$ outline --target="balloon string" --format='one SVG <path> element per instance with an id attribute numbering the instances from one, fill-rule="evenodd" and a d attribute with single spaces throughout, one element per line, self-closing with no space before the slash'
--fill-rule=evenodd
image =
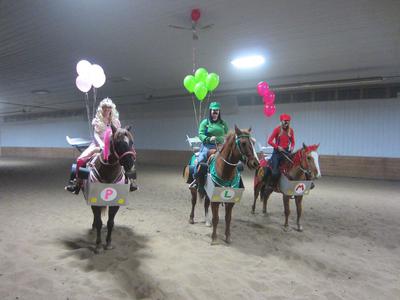
<path id="1" fill-rule="evenodd" d="M 85 103 L 87 115 L 88 121 L 89 133 L 92 140 L 94 139 L 92 130 L 91 125 L 90 113 L 89 100 L 89 96 L 87 92 L 86 92 L 84 96 Z"/>
<path id="2" fill-rule="evenodd" d="M 207 98 L 204 108 L 204 117 L 201 119 L 205 119 L 206 117 L 206 115 L 207 109 L 206 109 L 209 103 L 211 96 L 212 92 L 210 91 L 207 97 Z"/>
<path id="3" fill-rule="evenodd" d="M 96 117 L 95 116 L 96 110 L 96 106 L 97 98 L 96 100 L 97 95 L 97 91 L 95 87 L 93 87 L 93 97 L 94 99 L 92 109 L 92 118 Z"/>
<path id="4" fill-rule="evenodd" d="M 197 127 L 197 131 L 199 128 L 199 122 L 197 118 L 197 112 L 196 108 L 195 101 L 193 94 L 192 95 L 192 102 L 195 115 L 195 123 Z"/>

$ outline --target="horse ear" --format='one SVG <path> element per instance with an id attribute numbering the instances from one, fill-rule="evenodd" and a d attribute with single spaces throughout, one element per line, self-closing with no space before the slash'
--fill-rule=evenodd
<path id="1" fill-rule="evenodd" d="M 252 129 L 253 128 L 249 127 L 248 132 L 250 133 Z"/>
<path id="2" fill-rule="evenodd" d="M 117 130 L 117 128 L 112 124 L 111 123 L 112 134 L 114 135 Z"/>
<path id="3" fill-rule="evenodd" d="M 133 126 L 129 125 L 125 127 L 126 130 L 130 132 L 131 132 L 132 127 Z"/>
<path id="4" fill-rule="evenodd" d="M 303 141 L 303 149 L 305 150 L 307 147 Z"/>
<path id="5" fill-rule="evenodd" d="M 320 145 L 320 143 L 318 143 L 316 147 L 318 149 Z"/>
<path id="6" fill-rule="evenodd" d="M 242 133 L 240 129 L 238 128 L 236 124 L 235 125 L 235 131 L 236 135 L 240 135 Z"/>

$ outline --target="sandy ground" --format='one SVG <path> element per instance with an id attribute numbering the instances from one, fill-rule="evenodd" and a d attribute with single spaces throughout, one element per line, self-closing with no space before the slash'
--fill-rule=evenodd
<path id="1" fill-rule="evenodd" d="M 181 178 L 181 168 L 146 166 L 138 166 L 140 191 L 132 194 L 129 206 L 122 208 L 117 215 L 113 241 L 115 249 L 96 255 L 93 251 L 95 237 L 91 231 L 92 213 L 81 195 L 75 196 L 64 191 L 70 160 L 11 159 L 2 157 L 0 163 L 0 299 L 266 299 L 400 299 L 400 182 L 394 182 L 324 177 L 316 183 L 316 188 L 304 201 L 303 232 L 283 232 L 283 207 L 280 195 L 274 194 L 270 200 L 268 217 L 262 214 L 259 201 L 255 215 L 251 215 L 252 193 L 250 172 L 245 177 L 246 191 L 240 204 L 233 208 L 232 245 L 223 243 L 224 215 L 221 210 L 219 231 L 220 245 L 210 246 L 211 229 L 205 226 L 202 204 L 197 206 L 195 225 L 188 224 L 190 208 L 189 193 Z M 292 213 L 290 223 L 293 228 L 295 224 L 295 205 L 291 202 Z"/>

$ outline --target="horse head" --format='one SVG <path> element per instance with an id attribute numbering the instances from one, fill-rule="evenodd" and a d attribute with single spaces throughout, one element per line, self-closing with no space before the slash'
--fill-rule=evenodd
<path id="1" fill-rule="evenodd" d="M 295 160 L 300 161 L 300 167 L 304 170 L 306 174 L 309 178 L 307 179 L 313 180 L 322 176 L 321 175 L 319 164 L 319 156 L 317 152 L 319 145 L 320 144 L 316 144 L 308 146 L 306 146 L 303 142 L 303 147 L 299 150 L 297 155 L 299 155 L 296 160 L 296 156 L 295 155 Z"/>
<path id="2" fill-rule="evenodd" d="M 256 153 L 254 144 L 253 140 L 251 136 L 251 127 L 245 131 L 245 129 L 241 130 L 235 124 L 235 146 L 236 144 L 235 150 L 240 154 L 240 159 L 244 164 L 245 162 L 250 169 L 254 169 L 259 166 L 259 162 L 258 157 Z"/>
<path id="3" fill-rule="evenodd" d="M 136 158 L 136 153 L 133 146 L 133 136 L 131 130 L 131 126 L 127 126 L 124 128 L 117 128 L 111 124 L 112 136 L 110 142 L 110 154 L 114 156 L 117 159 L 121 166 L 123 166 L 126 171 L 130 170 L 133 166 Z"/>

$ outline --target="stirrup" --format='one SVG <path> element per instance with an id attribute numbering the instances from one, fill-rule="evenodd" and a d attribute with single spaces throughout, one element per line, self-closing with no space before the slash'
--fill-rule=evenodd
<path id="1" fill-rule="evenodd" d="M 138 190 L 138 186 L 137 186 L 136 182 L 135 182 L 132 180 L 130 180 L 130 190 L 131 192 L 134 191 Z"/>

